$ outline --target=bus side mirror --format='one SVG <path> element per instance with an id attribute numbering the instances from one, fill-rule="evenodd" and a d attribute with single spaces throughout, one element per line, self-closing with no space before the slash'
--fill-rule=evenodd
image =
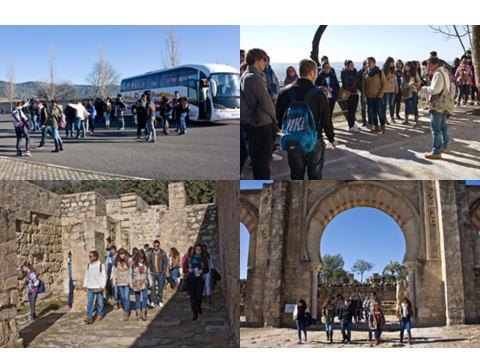
<path id="1" fill-rule="evenodd" d="M 215 98 L 217 94 L 217 86 L 216 82 L 212 79 L 209 80 L 210 84 L 211 94 L 212 98 Z"/>

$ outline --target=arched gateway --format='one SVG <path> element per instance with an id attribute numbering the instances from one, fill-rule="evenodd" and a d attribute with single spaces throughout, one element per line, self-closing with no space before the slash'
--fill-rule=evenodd
<path id="1" fill-rule="evenodd" d="M 373 207 L 390 215 L 399 225 L 404 235 L 406 243 L 405 265 L 409 268 L 409 284 L 410 296 L 418 314 L 417 325 L 444 325 L 480 322 L 480 241 L 478 233 L 477 218 L 480 187 L 467 187 L 464 181 L 277 181 L 272 184 L 265 184 L 262 190 L 241 191 L 241 221 L 249 230 L 251 236 L 245 302 L 245 313 L 247 326 L 279 326 L 290 323 L 291 314 L 284 314 L 285 304 L 294 303 L 299 298 L 308 299 L 313 317 L 317 316 L 317 274 L 321 264 L 320 244 L 323 232 L 330 221 L 341 212 L 356 207 Z"/>

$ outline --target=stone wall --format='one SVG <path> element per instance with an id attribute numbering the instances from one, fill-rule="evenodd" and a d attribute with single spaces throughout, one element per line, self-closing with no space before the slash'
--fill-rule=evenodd
<path id="1" fill-rule="evenodd" d="M 239 290 L 240 284 L 239 258 L 240 250 L 239 221 L 239 214 L 238 210 L 240 205 L 239 195 L 240 193 L 238 181 L 218 181 L 216 189 L 215 201 L 218 208 L 218 223 L 219 265 L 220 263 L 219 271 L 222 277 L 222 286 L 226 301 L 226 306 L 229 312 L 231 322 L 231 326 L 235 334 L 236 340 L 236 346 L 240 347 L 240 294 Z"/>
<path id="2" fill-rule="evenodd" d="M 316 273 L 321 266 L 320 245 L 324 229 L 337 214 L 354 207 L 373 207 L 385 212 L 395 220 L 403 232 L 406 244 L 405 265 L 409 269 L 408 284 L 408 293 L 417 311 L 416 325 L 423 326 L 453 325 L 479 321 L 480 303 L 480 237 L 472 230 L 470 208 L 480 194 L 478 188 L 468 189 L 464 181 L 296 181 L 287 182 L 277 181 L 272 184 L 264 184 L 263 190 L 241 191 L 241 221 L 245 223 L 254 241 L 250 241 L 247 282 L 245 286 L 245 313 L 247 326 L 264 326 L 290 323 L 291 314 L 284 314 L 284 305 L 304 298 L 310 305 L 314 318 L 321 302 L 316 291 L 318 284 Z"/>
<path id="3" fill-rule="evenodd" d="M 17 251 L 15 229 L 15 212 L 2 206 L 0 209 L 0 295 L 0 347 L 10 347 L 21 346 L 21 339 L 20 341 L 15 319 L 17 313 L 17 309 L 19 297 L 18 286 L 18 281 L 19 273 L 16 265 L 17 261 Z"/>

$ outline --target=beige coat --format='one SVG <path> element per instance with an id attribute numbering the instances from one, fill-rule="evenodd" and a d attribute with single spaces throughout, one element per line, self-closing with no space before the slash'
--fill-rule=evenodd
<path id="1" fill-rule="evenodd" d="M 368 70 L 364 73 L 362 81 L 362 96 L 368 98 L 375 97 L 382 98 L 385 92 L 386 86 L 386 78 L 384 73 L 381 69 L 380 72 L 372 77 L 368 76 Z"/>
<path id="2" fill-rule="evenodd" d="M 398 93 L 398 84 L 396 75 L 395 73 L 393 74 L 388 74 L 386 77 L 386 84 L 385 93 Z"/>
<path id="3" fill-rule="evenodd" d="M 150 267 L 146 267 L 146 268 L 142 275 L 139 271 L 138 267 L 132 268 L 130 266 L 129 271 L 129 284 L 132 288 L 133 286 L 133 282 L 136 281 L 143 281 L 148 282 L 149 286 L 152 286 L 153 282 L 152 280 Z"/>
<path id="4" fill-rule="evenodd" d="M 112 277 L 112 285 L 115 286 L 128 286 L 129 284 L 129 276 L 130 270 L 128 262 L 126 262 L 125 266 L 121 266 L 120 263 L 117 267 L 113 266 Z"/>

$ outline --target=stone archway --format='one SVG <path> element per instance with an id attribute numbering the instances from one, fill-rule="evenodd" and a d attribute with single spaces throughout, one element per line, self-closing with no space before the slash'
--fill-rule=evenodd
<path id="1" fill-rule="evenodd" d="M 254 268 L 256 252 L 256 235 L 258 227 L 258 210 L 251 203 L 246 200 L 241 198 L 240 201 L 240 222 L 246 227 L 249 232 L 250 236 L 249 248 L 248 253 L 248 258 L 247 271 Z"/>
<path id="2" fill-rule="evenodd" d="M 424 238 L 419 215 L 412 204 L 399 192 L 382 183 L 372 182 L 355 182 L 344 185 L 329 193 L 317 201 L 307 215 L 306 255 L 310 261 L 311 277 L 311 294 L 312 316 L 317 316 L 317 291 L 318 281 L 317 274 L 318 268 L 322 265 L 320 247 L 324 230 L 332 219 L 342 212 L 352 208 L 361 207 L 369 207 L 378 209 L 389 215 L 396 221 L 404 235 L 406 246 L 405 263 L 409 268 L 410 298 L 415 307 L 415 264 L 424 245 Z"/>
<path id="3" fill-rule="evenodd" d="M 331 192 L 317 201 L 310 211 L 307 216 L 307 223 L 306 254 L 311 262 L 321 264 L 320 245 L 323 232 L 328 224 L 335 216 L 344 211 L 356 207 L 368 207 L 375 208 L 384 212 L 393 218 L 400 227 L 404 235 L 406 243 L 406 250 L 405 261 L 411 262 L 415 262 L 420 255 L 420 251 L 424 246 L 424 237 L 420 217 L 414 207 L 402 194 L 382 183 L 366 182 L 347 184 Z"/>

